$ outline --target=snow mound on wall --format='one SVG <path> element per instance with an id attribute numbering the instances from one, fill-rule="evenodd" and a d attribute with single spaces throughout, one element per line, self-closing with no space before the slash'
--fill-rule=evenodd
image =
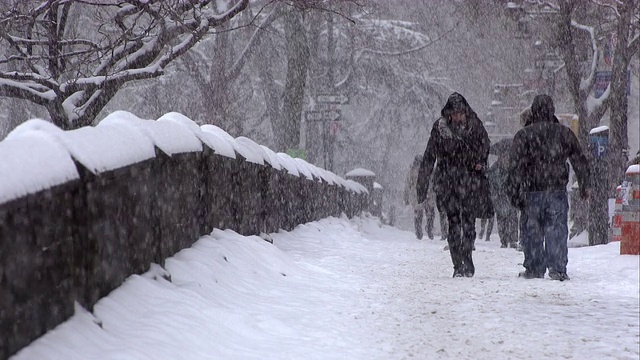
<path id="1" fill-rule="evenodd" d="M 120 126 L 130 130 L 140 132 L 149 138 L 153 144 L 166 154 L 170 156 L 177 153 L 202 152 L 202 142 L 186 127 L 175 122 L 167 121 L 144 120 L 131 113 L 123 111 L 117 111 L 110 114 L 99 123 L 98 126 L 109 125 Z"/>
<path id="2" fill-rule="evenodd" d="M 34 129 L 26 130 L 33 124 L 29 124 L 0 143 L 0 156 L 3 160 L 0 163 L 0 204 L 23 196 L 53 187 L 80 178 L 72 158 L 67 150 L 46 133 Z"/>
<path id="3" fill-rule="evenodd" d="M 179 153 L 203 151 L 203 144 L 212 149 L 215 154 L 236 159 L 236 153 L 243 155 L 246 161 L 262 165 L 268 164 L 276 170 L 282 170 L 296 177 L 302 176 L 311 181 L 324 181 L 331 185 L 341 186 L 359 193 L 368 192 L 363 186 L 353 181 L 348 181 L 329 171 L 325 170 L 298 158 L 294 158 L 284 153 L 278 153 L 245 137 L 234 138 L 216 125 L 199 125 L 187 117 L 177 112 L 168 113 L 156 120 L 146 120 L 126 111 L 114 111 L 96 126 L 89 126 L 66 132 L 46 120 L 32 119 L 16 127 L 0 144 L 0 156 L 4 159 L 0 166 L 0 203 L 5 202 L 80 178 L 76 164 L 80 164 L 91 172 L 97 174 L 152 159 L 156 156 L 156 148 L 170 156 Z"/>

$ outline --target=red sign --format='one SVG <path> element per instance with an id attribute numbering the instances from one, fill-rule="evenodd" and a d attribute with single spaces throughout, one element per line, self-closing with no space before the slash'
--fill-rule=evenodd
<path id="1" fill-rule="evenodd" d="M 340 122 L 338 121 L 331 121 L 329 125 L 329 129 L 332 136 L 337 136 L 339 132 L 340 128 Z"/>

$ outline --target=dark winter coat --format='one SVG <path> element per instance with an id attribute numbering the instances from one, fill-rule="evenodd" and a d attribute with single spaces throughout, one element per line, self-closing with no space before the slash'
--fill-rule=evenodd
<path id="1" fill-rule="evenodd" d="M 490 200 L 489 185 L 485 173 L 490 144 L 488 135 L 482 123 L 462 95 L 453 92 L 441 112 L 441 117 L 434 124 L 427 145 L 419 171 L 417 190 L 418 199 L 421 203 L 426 199 L 431 176 L 437 203 L 438 210 L 448 213 L 467 211 L 475 212 L 476 217 L 488 217 L 493 216 L 493 207 Z M 453 112 L 461 109 L 467 113 L 466 127 L 457 127 L 452 124 L 450 117 Z M 474 168 L 476 164 L 482 165 L 483 169 L 477 172 Z M 434 172 L 434 165 L 437 160 L 437 164 Z"/>
<path id="2" fill-rule="evenodd" d="M 510 198 L 512 205 L 520 209 L 524 208 L 525 196 L 526 192 L 557 190 L 566 190 L 569 176 L 569 168 L 566 161 L 569 160 L 578 178 L 579 185 L 583 192 L 589 189 L 590 183 L 590 172 L 587 160 L 574 133 L 571 129 L 559 123 L 554 115 L 555 110 L 552 99 L 547 95 L 537 95 L 532 104 L 532 123 L 516 133 L 511 148 L 509 162 L 509 173 L 505 189 Z"/>
<path id="3" fill-rule="evenodd" d="M 509 198 L 504 190 L 504 185 L 505 185 L 508 173 L 508 155 L 505 154 L 500 156 L 496 162 L 491 166 L 487 172 L 487 176 L 489 180 L 492 202 L 497 212 L 504 207 L 511 207 Z"/>

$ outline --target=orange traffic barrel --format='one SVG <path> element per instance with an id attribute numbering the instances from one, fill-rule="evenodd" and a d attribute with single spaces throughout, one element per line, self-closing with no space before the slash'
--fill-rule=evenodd
<path id="1" fill-rule="evenodd" d="M 621 217 L 621 231 L 620 254 L 640 255 L 640 165 L 632 165 L 627 170 L 625 174 L 625 179 L 621 186 L 622 208 L 620 213 Z"/>

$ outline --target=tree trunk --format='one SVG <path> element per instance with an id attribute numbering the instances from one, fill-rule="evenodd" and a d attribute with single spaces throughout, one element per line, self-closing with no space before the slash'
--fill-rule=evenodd
<path id="1" fill-rule="evenodd" d="M 573 3 L 561 0 L 560 5 L 560 10 L 558 16 L 558 43 L 565 66 L 569 90 L 574 103 L 575 111 L 579 118 L 579 132 L 578 137 L 583 148 L 587 149 L 587 137 L 591 128 L 596 127 L 589 115 L 586 106 L 587 93 L 580 88 L 581 76 L 580 70 L 575 49 L 571 21 L 573 10 Z"/>
<path id="2" fill-rule="evenodd" d="M 229 112 L 229 102 L 230 82 L 226 75 L 225 69 L 229 68 L 230 58 L 230 48 L 228 26 L 223 26 L 214 36 L 214 58 L 216 60 L 211 62 L 211 66 L 207 90 L 208 94 L 208 101 L 206 121 L 215 124 L 231 134 L 233 136 L 237 136 L 237 134 L 232 134 L 232 123 Z M 207 98 L 207 93 L 204 97 Z"/>
<path id="3" fill-rule="evenodd" d="M 262 88 L 267 114 L 269 118 L 274 137 L 275 147 L 278 151 L 287 151 L 283 144 L 285 124 L 281 111 L 281 94 L 274 79 L 273 69 L 274 59 L 278 59 L 278 55 L 274 49 L 270 39 L 264 39 L 262 43 L 260 52 L 267 61 L 260 65 L 259 77 L 262 84 Z"/>
<path id="4" fill-rule="evenodd" d="M 610 97 L 611 101 L 610 112 L 609 159 L 610 167 L 609 188 L 610 196 L 615 196 L 615 189 L 620 183 L 624 175 L 627 158 L 625 152 L 628 148 L 628 121 L 627 117 L 628 109 L 628 100 L 627 89 L 628 85 L 627 71 L 630 60 L 633 53 L 633 49 L 629 49 L 628 41 L 630 24 L 634 8 L 634 1 L 628 1 L 618 8 L 620 15 L 616 31 L 619 40 L 614 51 L 610 88 Z"/>
<path id="5" fill-rule="evenodd" d="M 290 7 L 287 11 L 285 18 L 285 31 L 287 62 L 287 73 L 284 93 L 283 114 L 285 122 L 284 137 L 279 147 L 284 150 L 298 148 L 300 141 L 300 127 L 307 73 L 309 65 L 309 50 L 306 37 L 302 14 L 300 10 L 294 7 Z"/>

